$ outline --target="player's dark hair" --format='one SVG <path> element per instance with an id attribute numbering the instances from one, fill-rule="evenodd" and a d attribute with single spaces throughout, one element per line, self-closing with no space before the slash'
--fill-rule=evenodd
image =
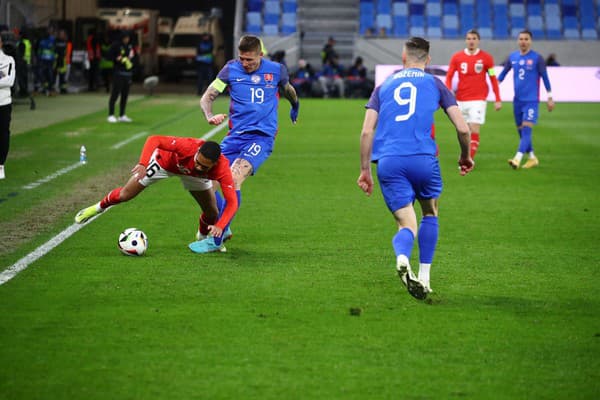
<path id="1" fill-rule="evenodd" d="M 419 37 L 410 37 L 405 43 L 404 45 L 406 53 L 408 56 L 422 62 L 426 61 L 429 54 L 430 44 L 426 39 Z"/>
<path id="2" fill-rule="evenodd" d="M 208 159 L 216 163 L 221 155 L 221 149 L 218 143 L 211 141 L 206 141 L 199 149 L 199 153 Z"/>
<path id="3" fill-rule="evenodd" d="M 259 37 L 251 35 L 246 35 L 241 37 L 238 46 L 238 50 L 241 52 L 261 52 L 262 48 L 261 41 Z"/>
<path id="4" fill-rule="evenodd" d="M 520 32 L 519 31 L 519 35 L 521 34 L 525 34 L 529 35 L 531 39 L 533 39 L 533 35 L 532 32 L 526 29 L 525 29 Z"/>
<path id="5" fill-rule="evenodd" d="M 482 39 L 480 37 L 480 36 L 479 32 L 475 29 L 471 29 L 465 34 L 469 35 L 467 34 L 472 34 L 477 36 L 478 40 Z"/>

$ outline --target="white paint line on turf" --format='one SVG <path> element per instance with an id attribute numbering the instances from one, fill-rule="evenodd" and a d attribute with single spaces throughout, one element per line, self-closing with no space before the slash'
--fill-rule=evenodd
<path id="1" fill-rule="evenodd" d="M 0 286 L 12 279 L 19 273 L 29 267 L 33 263 L 56 247 L 86 225 L 102 214 L 99 214 L 84 224 L 73 224 L 27 255 L 19 260 L 14 264 L 0 273 Z"/>
<path id="2" fill-rule="evenodd" d="M 144 131 L 145 132 L 140 132 L 126 139 L 111 146 L 112 147 L 110 148 L 115 150 L 120 148 L 133 141 L 148 134 L 148 132 Z"/>
<path id="3" fill-rule="evenodd" d="M 83 165 L 83 163 L 78 162 L 55 172 L 39 180 L 21 187 L 28 190 L 33 189 L 58 177 L 71 171 Z"/>
<path id="4" fill-rule="evenodd" d="M 84 224 L 73 224 L 27 255 L 19 260 L 14 264 L 0 273 L 0 286 L 9 281 L 19 273 L 27 268 L 33 263 L 48 253 L 86 225 L 104 214 L 99 214 Z M 64 171 L 60 175 L 84 164 L 78 163 L 68 167 L 69 169 L 65 168 L 52 175 L 52 178 L 48 179 L 48 177 L 44 178 L 42 182 L 35 186 L 31 187 L 23 187 L 30 189 L 55 178 L 59 172 Z M 227 126 L 226 121 L 207 132 L 202 138 L 206 140 L 210 138 Z M 147 135 L 146 131 L 133 136 L 141 136 L 142 133 Z"/>

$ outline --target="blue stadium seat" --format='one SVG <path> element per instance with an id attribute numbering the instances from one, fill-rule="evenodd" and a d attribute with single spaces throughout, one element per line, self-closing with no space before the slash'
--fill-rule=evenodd
<path id="1" fill-rule="evenodd" d="M 378 14 L 376 17 L 376 26 L 378 30 L 382 28 L 385 28 L 388 35 L 391 31 L 392 25 L 392 18 L 390 14 Z"/>
<path id="2" fill-rule="evenodd" d="M 248 12 L 261 12 L 263 7 L 263 0 L 248 0 L 247 9 Z"/>
<path id="3" fill-rule="evenodd" d="M 393 17 L 393 35 L 396 36 L 405 37 L 403 36 L 408 36 L 409 31 L 408 26 L 408 17 L 403 15 L 398 15 Z"/>
<path id="4" fill-rule="evenodd" d="M 285 11 L 282 15 L 281 24 L 282 22 L 282 33 L 288 34 L 297 32 L 296 31 L 296 13 L 286 12 Z"/>
<path id="5" fill-rule="evenodd" d="M 541 15 L 529 15 L 527 18 L 527 25 L 530 31 L 532 32 L 534 39 L 543 39 L 545 36 L 543 19 Z"/>
<path id="6" fill-rule="evenodd" d="M 443 33 L 445 38 L 456 38 L 459 36 L 458 33 L 459 23 L 457 15 L 451 15 L 445 14 L 442 18 L 442 23 Z"/>
<path id="7" fill-rule="evenodd" d="M 598 34 L 596 30 L 597 29 L 587 29 L 587 28 L 582 30 L 582 39 L 587 40 L 597 40 L 598 38 Z"/>
<path id="8" fill-rule="evenodd" d="M 508 6 L 503 4 L 494 4 L 493 8 L 494 12 L 494 16 L 493 21 L 494 24 L 493 29 L 494 39 L 508 39 L 508 22 L 507 18 L 508 12 Z"/>
<path id="9" fill-rule="evenodd" d="M 453 15 L 457 16 L 458 14 L 458 7 L 456 3 L 452 3 L 444 2 L 442 7 L 444 16 L 449 15 Z"/>
<path id="10" fill-rule="evenodd" d="M 415 36 L 424 37 L 425 35 L 425 28 L 423 27 L 415 26 L 411 26 L 409 30 L 409 35 L 411 36 Z"/>
<path id="11" fill-rule="evenodd" d="M 392 15 L 397 16 L 408 16 L 408 4 L 405 2 L 394 2 L 392 5 Z"/>
<path id="12" fill-rule="evenodd" d="M 246 22 L 247 26 L 254 26 L 254 27 L 258 26 L 260 31 L 260 29 L 262 25 L 262 16 L 260 12 L 253 11 L 249 11 L 246 15 Z"/>
<path id="13" fill-rule="evenodd" d="M 555 17 L 560 18 L 561 14 L 558 4 L 554 3 L 555 4 L 546 2 L 544 5 L 544 12 L 546 19 Z"/>
<path id="14" fill-rule="evenodd" d="M 440 27 L 436 27 L 428 26 L 427 29 L 427 38 L 436 39 L 440 39 L 443 37 L 441 28 Z"/>
<path id="15" fill-rule="evenodd" d="M 426 17 L 427 27 L 432 27 L 441 28 L 441 19 L 442 17 L 438 15 L 429 15 Z"/>
<path id="16" fill-rule="evenodd" d="M 478 31 L 482 39 L 492 39 L 493 36 L 492 31 L 490 27 L 480 27 L 479 26 Z"/>
<path id="17" fill-rule="evenodd" d="M 279 23 L 280 18 L 279 14 L 277 14 L 265 13 L 263 19 L 264 24 L 273 25 L 278 25 Z"/>
<path id="18" fill-rule="evenodd" d="M 460 30 L 464 35 L 467 31 L 476 27 L 474 16 L 475 14 L 475 6 L 472 4 L 465 4 L 461 3 L 459 7 L 460 13 Z"/>
<path id="19" fill-rule="evenodd" d="M 377 3 L 377 13 L 380 14 L 391 14 L 391 0 L 378 0 Z"/>
<path id="20" fill-rule="evenodd" d="M 409 6 L 409 15 L 411 16 L 416 15 L 420 15 L 420 16 L 424 15 L 425 8 L 424 4 L 413 3 L 411 2 Z"/>
<path id="21" fill-rule="evenodd" d="M 482 27 L 486 27 L 491 28 L 491 22 L 492 18 L 491 11 L 491 6 L 489 0 L 481 0 L 476 3 L 476 13 L 477 17 L 476 18 L 477 26 L 481 29 Z"/>
<path id="22" fill-rule="evenodd" d="M 284 0 L 282 4 L 282 12 L 285 13 L 296 13 L 297 11 L 297 2 L 294 0 Z"/>
<path id="23" fill-rule="evenodd" d="M 532 16 L 541 16 L 542 14 L 542 8 L 540 4 L 532 4 L 528 3 L 527 6 L 527 15 Z"/>
<path id="24" fill-rule="evenodd" d="M 279 34 L 279 29 L 278 25 L 270 24 L 265 24 L 263 27 L 263 34 L 266 36 L 278 36 Z"/>
<path id="25" fill-rule="evenodd" d="M 427 15 L 432 16 L 441 16 L 442 14 L 442 8 L 440 3 L 438 2 L 432 2 L 427 4 Z"/>
<path id="26" fill-rule="evenodd" d="M 512 16 L 517 16 L 521 17 L 525 16 L 525 5 L 521 3 L 522 4 L 511 3 L 509 6 L 509 15 Z"/>
<path id="27" fill-rule="evenodd" d="M 266 14 L 273 14 L 280 15 L 281 13 L 281 8 L 279 0 L 266 0 L 264 3 L 263 12 Z"/>
<path id="28" fill-rule="evenodd" d="M 499 5 L 508 5 L 508 0 L 492 0 L 492 3 L 494 6 Z"/>
<path id="29" fill-rule="evenodd" d="M 546 14 L 546 38 L 551 40 L 562 39 L 562 23 L 560 15 L 550 15 Z M 548 6 L 548 4 L 545 5 Z"/>
<path id="30" fill-rule="evenodd" d="M 365 34 L 366 30 L 370 28 L 374 28 L 374 22 L 375 18 L 374 9 L 375 11 L 374 4 L 371 2 L 361 1 L 359 7 L 360 7 L 359 26 L 359 34 Z"/>

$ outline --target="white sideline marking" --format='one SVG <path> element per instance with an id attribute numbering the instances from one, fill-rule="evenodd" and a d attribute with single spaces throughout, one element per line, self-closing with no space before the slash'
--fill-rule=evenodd
<path id="1" fill-rule="evenodd" d="M 225 127 L 228 125 L 228 121 L 226 120 L 208 132 L 201 138 L 206 140 L 210 138 L 220 131 Z"/>
<path id="2" fill-rule="evenodd" d="M 24 270 L 30 265 L 49 252 L 86 225 L 102 214 L 99 214 L 84 224 L 73 224 L 27 255 L 19 260 L 14 264 L 0 273 L 0 286 L 13 278 L 19 273 Z"/>
<path id="3" fill-rule="evenodd" d="M 95 216 L 84 224 L 73 224 L 27 255 L 19 260 L 14 264 L 0 273 L 0 286 L 12 279 L 19 273 L 27 268 L 33 263 L 48 253 L 79 230 L 97 218 L 104 214 L 104 213 Z M 69 167 L 63 169 L 39 181 L 24 187 L 26 189 L 31 189 L 69 171 L 82 165 L 80 162 Z M 227 120 L 205 134 L 201 139 L 208 139 L 210 138 L 227 126 Z M 144 134 L 148 134 L 146 132 L 142 132 L 120 143 L 128 142 Z"/>
<path id="4" fill-rule="evenodd" d="M 33 189 L 58 177 L 71 171 L 85 164 L 78 162 L 60 170 L 37 181 L 21 187 L 28 190 Z"/>
<path id="5" fill-rule="evenodd" d="M 148 134 L 148 132 L 143 131 L 145 132 L 140 132 L 128 138 L 111 146 L 111 149 L 118 149 L 135 140 L 143 136 Z"/>

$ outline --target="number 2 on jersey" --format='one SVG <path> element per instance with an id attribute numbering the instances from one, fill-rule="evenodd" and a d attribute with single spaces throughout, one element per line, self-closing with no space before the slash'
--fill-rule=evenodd
<path id="1" fill-rule="evenodd" d="M 410 82 L 404 82 L 395 89 L 394 94 L 394 99 L 397 103 L 399 105 L 403 107 L 408 105 L 408 112 L 403 114 L 396 115 L 395 120 L 397 122 L 406 121 L 415 113 L 416 105 L 417 88 Z M 409 90 L 409 98 L 403 98 L 401 92 L 404 88 Z"/>

